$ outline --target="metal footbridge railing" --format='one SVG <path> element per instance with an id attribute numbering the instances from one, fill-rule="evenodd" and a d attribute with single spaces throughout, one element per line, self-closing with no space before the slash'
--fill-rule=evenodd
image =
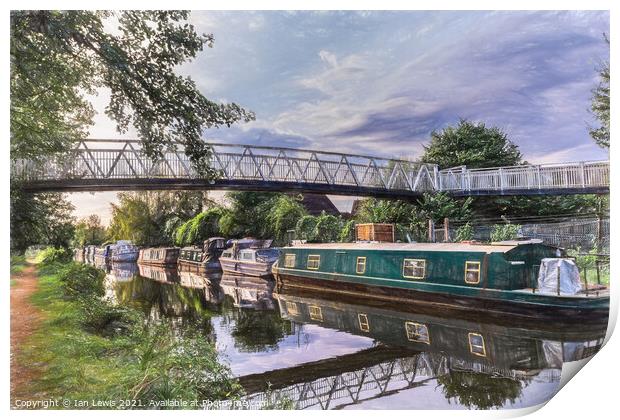
<path id="1" fill-rule="evenodd" d="M 20 181 L 24 189 L 35 192 L 46 191 L 83 191 L 169 189 L 233 189 L 314 192 L 347 195 L 367 195 L 396 198 L 409 198 L 419 196 L 426 192 L 446 192 L 452 195 L 519 195 L 587 193 L 607 193 L 609 189 L 609 161 L 472 169 L 463 167 L 440 170 L 437 165 L 398 159 L 290 148 L 214 143 L 210 143 L 213 151 L 208 164 L 220 175 L 212 181 L 199 177 L 181 147 L 164 152 L 163 158 L 154 161 L 145 157 L 141 150 L 139 140 L 89 140 L 79 141 L 74 150 L 60 158 L 40 162 L 24 159 L 12 160 L 11 179 Z"/>

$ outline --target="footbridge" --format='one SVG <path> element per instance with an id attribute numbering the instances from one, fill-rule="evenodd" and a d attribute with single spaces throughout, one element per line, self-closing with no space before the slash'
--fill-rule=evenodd
<path id="1" fill-rule="evenodd" d="M 216 189 L 266 191 L 285 191 L 398 198 L 414 198 L 426 193 L 445 192 L 453 196 L 492 195 L 531 195 L 601 193 L 609 193 L 609 161 L 533 165 L 478 169 L 471 169 L 464 166 L 440 170 L 436 165 L 406 160 L 312 150 L 232 144 L 210 143 L 213 151 L 209 164 L 220 176 L 212 180 L 200 178 L 180 145 L 176 150 L 166 151 L 160 160 L 151 160 L 144 156 L 137 140 L 97 140 L 91 139 L 78 142 L 73 150 L 62 158 L 38 162 L 22 159 L 12 161 L 11 178 L 19 181 L 25 190 L 33 192 L 58 191 L 171 190 L 212 190 Z"/>

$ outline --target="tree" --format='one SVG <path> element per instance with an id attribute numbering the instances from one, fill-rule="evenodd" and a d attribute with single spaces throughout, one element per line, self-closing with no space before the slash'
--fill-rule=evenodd
<path id="1" fill-rule="evenodd" d="M 77 247 L 83 247 L 88 244 L 93 245 L 101 245 L 105 239 L 105 229 L 101 224 L 101 220 L 99 216 L 94 214 L 80 220 L 75 226 L 75 230 L 73 244 Z"/>
<path id="2" fill-rule="evenodd" d="M 440 131 L 432 131 L 431 136 L 431 141 L 428 146 L 424 146 L 425 151 L 421 160 L 427 163 L 436 163 L 441 169 L 465 165 L 470 168 L 479 168 L 499 166 L 512 166 L 522 163 L 522 157 L 517 145 L 511 142 L 503 131 L 496 127 L 487 128 L 483 122 L 474 123 L 461 118 L 456 127 L 447 127 Z"/>
<path id="3" fill-rule="evenodd" d="M 194 58 L 205 46 L 212 47 L 215 38 L 210 34 L 197 34 L 193 26 L 186 22 L 189 11 L 124 11 L 120 12 L 39 10 L 35 11 L 12 11 L 10 15 L 11 39 L 10 49 L 11 71 L 11 158 L 41 159 L 49 155 L 68 151 L 74 141 L 87 135 L 87 126 L 92 124 L 93 108 L 84 96 L 102 88 L 109 88 L 112 97 L 105 113 L 116 121 L 118 130 L 123 134 L 132 126 L 137 132 L 146 155 L 154 159 L 160 157 L 164 151 L 180 143 L 193 164 L 203 176 L 214 177 L 216 173 L 207 166 L 211 148 L 201 139 L 204 128 L 229 126 L 239 121 L 251 121 L 255 115 L 236 104 L 219 104 L 204 98 L 191 78 L 176 74 L 175 69 L 183 63 Z M 107 32 L 104 25 L 111 18 L 118 18 L 118 30 L 114 33 Z"/>
<path id="4" fill-rule="evenodd" d="M 11 240 L 11 250 L 19 252 L 23 251 L 30 245 L 48 245 L 58 248 L 65 248 L 69 246 L 74 234 L 74 218 L 72 214 L 74 208 L 72 204 L 65 200 L 64 195 L 59 193 L 50 193 L 32 194 L 26 193 L 18 188 L 12 188 L 10 196 L 11 213 L 10 218 Z"/>
<path id="5" fill-rule="evenodd" d="M 175 236 L 175 244 L 181 246 L 199 244 L 211 237 L 220 236 L 220 228 L 219 221 L 226 211 L 221 207 L 217 206 L 211 208 L 199 214 L 180 226 L 177 230 Z"/>
<path id="6" fill-rule="evenodd" d="M 145 246 L 154 244 L 158 238 L 157 227 L 153 222 L 147 203 L 134 195 L 125 193 L 118 193 L 119 204 L 112 204 L 112 216 L 110 224 L 108 228 L 108 239 L 112 241 L 123 240 L 130 240 L 137 245 Z"/>
<path id="7" fill-rule="evenodd" d="M 273 233 L 273 237 L 278 243 L 282 244 L 286 242 L 286 236 L 288 231 L 295 228 L 298 220 L 307 214 L 307 212 L 298 199 L 287 195 L 281 195 L 274 200 L 271 210 L 267 215 L 267 220 L 269 227 L 269 231 Z"/>
<path id="8" fill-rule="evenodd" d="M 361 223 L 388 223 L 409 224 L 412 216 L 416 211 L 415 204 L 399 200 L 384 200 L 372 198 L 368 198 L 363 201 L 355 218 Z"/>
<path id="9" fill-rule="evenodd" d="M 605 148 L 609 148 L 610 144 L 610 62 L 605 60 L 599 69 L 599 74 L 600 80 L 598 86 L 592 91 L 591 106 L 591 111 L 600 123 L 599 128 L 590 128 L 589 132 L 594 141 L 601 147 Z M 609 39 L 605 35 L 605 40 L 609 46 Z"/>
<path id="10" fill-rule="evenodd" d="M 253 192 L 230 192 L 226 196 L 230 203 L 230 211 L 225 214 L 220 221 L 220 227 L 223 235 L 229 237 L 242 237 L 273 238 L 274 233 L 271 231 L 268 218 L 273 206 L 281 194 L 277 193 Z"/>

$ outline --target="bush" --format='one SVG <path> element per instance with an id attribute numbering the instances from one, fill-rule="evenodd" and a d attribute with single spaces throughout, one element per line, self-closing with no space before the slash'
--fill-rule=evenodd
<path id="1" fill-rule="evenodd" d="M 314 228 L 311 238 L 308 238 L 308 241 L 325 243 L 332 242 L 336 242 L 338 239 L 342 222 L 340 218 L 323 213 L 317 217 L 317 222 Z"/>
<path id="2" fill-rule="evenodd" d="M 317 223 L 317 217 L 309 215 L 306 215 L 299 219 L 296 225 L 295 232 L 296 230 L 296 237 L 301 240 L 312 240 L 313 236 L 313 233 Z"/>
<path id="3" fill-rule="evenodd" d="M 95 268 L 95 267 L 83 264 L 71 264 L 59 274 L 59 278 L 62 283 L 65 294 L 67 296 L 79 298 L 87 298 L 91 296 L 96 297 L 103 297 L 105 293 L 103 281 L 105 274 L 104 272 Z"/>
<path id="4" fill-rule="evenodd" d="M 68 249 L 64 248 L 56 248 L 48 247 L 39 252 L 36 258 L 36 263 L 43 265 L 49 265 L 55 263 L 64 263 L 72 261 L 73 256 L 72 252 Z"/>
<path id="5" fill-rule="evenodd" d="M 518 237 L 521 226 L 512 224 L 507 224 L 503 225 L 494 225 L 490 235 L 491 242 L 496 242 L 514 239 Z"/>
<path id="6" fill-rule="evenodd" d="M 346 222 L 340 232 L 339 237 L 339 242 L 351 242 L 355 241 L 355 227 L 356 221 L 354 220 L 348 220 L 350 221 Z"/>
<path id="7" fill-rule="evenodd" d="M 467 224 L 461 226 L 456 229 L 455 236 L 455 241 L 458 242 L 465 241 L 469 241 L 473 240 L 474 236 L 474 232 L 473 225 L 472 227 L 469 223 L 465 223 Z"/>
<path id="8" fill-rule="evenodd" d="M 90 295 L 79 300 L 82 307 L 82 324 L 88 329 L 100 334 L 108 336 L 132 333 L 136 327 L 141 325 L 141 315 L 135 310 L 126 306 L 115 305 L 101 299 L 92 295 Z"/>
<path id="9" fill-rule="evenodd" d="M 183 399 L 192 400 L 210 400 L 233 399 L 241 395 L 243 390 L 233 377 L 229 368 L 219 362 L 217 351 L 212 343 L 206 338 L 200 335 L 175 337 L 170 328 L 164 325 L 160 325 L 150 330 L 146 330 L 136 351 L 138 355 L 140 370 L 145 372 L 141 382 L 135 385 L 132 390 L 139 401 Z"/>

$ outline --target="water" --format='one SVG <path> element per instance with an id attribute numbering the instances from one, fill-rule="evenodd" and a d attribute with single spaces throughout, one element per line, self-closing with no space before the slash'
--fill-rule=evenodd
<path id="1" fill-rule="evenodd" d="M 286 400 L 299 409 L 413 409 L 514 408 L 531 406 L 547 401 L 558 389 L 563 363 L 589 357 L 600 348 L 606 331 L 553 331 L 546 328 L 526 329 L 518 326 L 492 325 L 480 320 L 449 319 L 435 314 L 418 314 L 397 306 L 376 305 L 324 295 L 311 295 L 288 291 L 274 292 L 273 280 L 215 274 L 207 275 L 133 264 L 119 264 L 109 267 L 106 281 L 108 297 L 140 308 L 153 322 L 168 321 L 179 334 L 189 329 L 203 334 L 215 343 L 224 361 L 247 391 L 246 401 L 256 405 Z"/>

